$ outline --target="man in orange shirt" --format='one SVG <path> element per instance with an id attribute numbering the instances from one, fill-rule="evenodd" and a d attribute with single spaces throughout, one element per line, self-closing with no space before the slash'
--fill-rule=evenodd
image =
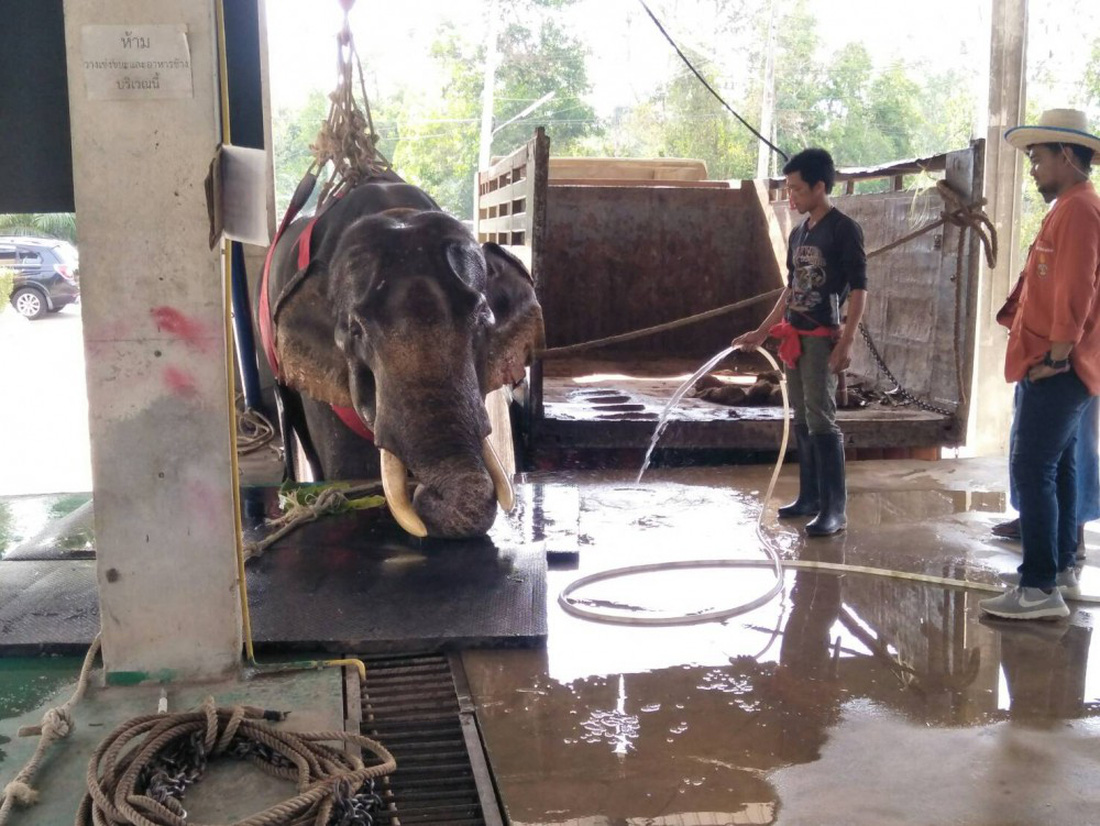
<path id="1" fill-rule="evenodd" d="M 1017 574 L 1003 577 L 1012 587 L 1004 595 L 979 603 L 984 612 L 1007 619 L 1059 619 L 1070 614 L 1062 596 L 1080 596 L 1074 567 L 1077 543 L 1075 450 L 1079 421 L 1091 395 L 1100 395 L 1100 313 L 1096 305 L 1100 281 L 1100 199 L 1089 179 L 1093 154 L 1100 150 L 1100 137 L 1090 133 L 1084 112 L 1061 109 L 1044 112 L 1037 126 L 1022 126 L 1006 131 L 1005 138 L 1012 146 L 1027 152 L 1036 187 L 1047 203 L 1053 203 L 1029 252 L 1023 276 L 997 319 L 1010 328 L 1005 365 L 1006 380 L 1016 383 L 1016 431 L 1010 457 L 1011 471 L 1018 490 L 1023 559 Z"/>

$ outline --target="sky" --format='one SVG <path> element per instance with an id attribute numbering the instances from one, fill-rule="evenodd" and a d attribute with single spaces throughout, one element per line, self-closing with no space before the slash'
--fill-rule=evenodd
<path id="1" fill-rule="evenodd" d="M 915 15 L 913 3 L 902 0 L 808 0 L 808 7 L 816 16 L 824 52 L 832 52 L 855 40 L 865 44 L 877 66 L 897 60 L 934 71 L 953 66 L 972 70 L 976 88 L 983 88 L 988 74 L 989 25 L 992 0 L 922 0 Z M 636 0 L 582 0 L 562 14 L 562 20 L 587 42 L 590 50 L 589 73 L 593 88 L 589 101 L 601 115 L 644 99 L 659 83 L 684 69 Z M 426 54 L 440 23 L 448 19 L 472 38 L 482 37 L 486 26 L 486 0 L 407 0 L 391 4 L 358 3 L 349 18 L 372 94 L 386 91 L 411 79 L 429 89 L 437 82 Z M 335 37 L 343 18 L 337 0 L 267 0 L 273 104 L 277 107 L 299 105 L 311 89 L 332 90 L 335 76 Z M 1079 104 L 1078 79 L 1089 55 L 1092 40 L 1100 31 L 1100 2 L 1080 0 L 1031 0 L 1029 35 L 1029 95 L 1039 107 Z M 710 54 L 730 75 L 737 72 L 737 56 L 707 42 L 706 4 L 690 0 L 648 0 L 651 7 L 676 40 Z M 739 78 L 722 76 L 723 83 L 731 89 Z M 1100 122 L 1100 110 L 1091 115 Z"/>

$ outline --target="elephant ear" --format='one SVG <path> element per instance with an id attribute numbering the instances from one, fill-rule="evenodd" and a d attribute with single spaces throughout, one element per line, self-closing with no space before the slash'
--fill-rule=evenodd
<path id="1" fill-rule="evenodd" d="M 482 246 L 487 265 L 486 299 L 495 317 L 488 348 L 488 359 L 481 389 L 485 394 L 504 385 L 513 386 L 525 376 L 524 368 L 531 363 L 535 353 L 544 347 L 543 320 L 532 277 L 525 266 L 518 258 L 494 243 L 487 243 Z"/>
<path id="2" fill-rule="evenodd" d="M 335 314 L 326 290 L 328 267 L 324 261 L 313 259 L 307 268 L 295 274 L 278 300 L 274 312 L 274 326 L 277 358 L 286 384 L 293 389 L 305 393 L 316 400 L 339 406 L 350 407 L 352 403 L 348 382 L 347 364 L 340 350 L 334 346 Z"/>

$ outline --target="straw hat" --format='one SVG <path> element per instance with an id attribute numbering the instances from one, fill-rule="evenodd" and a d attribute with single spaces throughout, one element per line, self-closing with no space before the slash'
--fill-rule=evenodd
<path id="1" fill-rule="evenodd" d="M 1028 146 L 1045 143 L 1060 143 L 1080 145 L 1089 148 L 1100 155 L 1100 137 L 1090 132 L 1087 117 L 1083 111 L 1072 109 L 1051 109 L 1043 112 L 1037 125 L 1021 125 L 1008 130 L 1004 134 L 1005 140 L 1012 146 L 1020 150 L 1026 151 Z"/>

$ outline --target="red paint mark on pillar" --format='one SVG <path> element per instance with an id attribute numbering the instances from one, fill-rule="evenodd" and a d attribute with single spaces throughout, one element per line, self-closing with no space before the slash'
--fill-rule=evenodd
<path id="1" fill-rule="evenodd" d="M 185 503 L 188 511 L 208 528 L 221 522 L 228 522 L 230 518 L 229 512 L 231 497 L 227 495 L 221 495 L 214 486 L 201 480 L 193 479 L 186 483 Z"/>
<path id="2" fill-rule="evenodd" d="M 170 391 L 175 395 L 189 399 L 196 398 L 199 394 L 194 377 L 189 373 L 176 367 L 166 367 L 163 373 L 165 383 Z"/>
<path id="3" fill-rule="evenodd" d="M 203 325 L 199 322 L 186 316 L 173 307 L 166 306 L 154 307 L 150 312 L 158 331 L 166 333 L 180 339 L 189 346 L 205 352 L 209 349 L 209 342 L 206 338 Z"/>

